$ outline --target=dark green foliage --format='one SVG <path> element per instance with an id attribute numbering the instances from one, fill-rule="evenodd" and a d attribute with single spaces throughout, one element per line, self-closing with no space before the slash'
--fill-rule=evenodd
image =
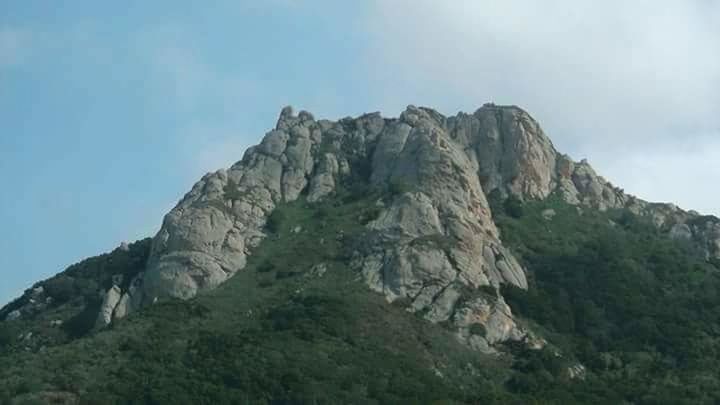
<path id="1" fill-rule="evenodd" d="M 2 322 L 0 325 L 0 354 L 3 350 L 3 349 L 11 345 L 16 339 L 19 332 L 14 322 Z"/>
<path id="2" fill-rule="evenodd" d="M 511 194 L 504 198 L 501 190 L 496 188 L 489 193 L 487 197 L 488 203 L 492 213 L 493 217 L 509 216 L 509 217 L 517 219 L 523 216 L 523 201 L 516 196 Z"/>
<path id="3" fill-rule="evenodd" d="M 712 403 L 720 399 L 720 381 L 717 377 L 720 345 L 713 336 L 717 336 L 720 316 L 720 273 L 690 246 L 675 242 L 643 219 L 624 211 L 605 214 L 587 210 L 580 216 L 574 208 L 551 200 L 546 203 L 529 203 L 522 218 L 501 216 L 498 221 L 504 237 L 521 256 L 530 273 L 531 285 L 527 291 L 505 286 L 502 292 L 515 313 L 537 324 L 538 330 L 544 330 L 549 340 L 560 345 L 565 356 L 575 357 L 593 373 L 586 383 L 575 383 L 573 396 L 585 395 L 598 401 L 602 398 L 616 398 L 635 403 Z M 536 368 L 514 367 L 524 373 L 514 377 L 508 386 L 517 392 L 532 393 L 535 397 L 553 398 L 554 392 L 547 392 L 548 374 Z M 545 220 L 540 213 L 549 206 L 559 213 L 551 220 Z M 547 358 L 536 363 L 549 364 Z M 554 370 L 546 370 L 556 378 Z"/>
<path id="4" fill-rule="evenodd" d="M 406 182 L 401 179 L 392 179 L 388 184 L 388 193 L 390 197 L 394 197 L 399 196 L 403 194 L 412 190 L 412 188 L 409 183 Z"/>
<path id="5" fill-rule="evenodd" d="M 112 285 L 111 279 L 115 275 L 121 275 L 123 279 L 122 288 L 126 288 L 134 276 L 144 269 L 150 249 L 151 239 L 147 238 L 128 245 L 128 251 L 116 250 L 111 253 L 88 259 L 70 267 L 59 276 L 72 277 L 75 281 L 74 286 L 77 295 L 95 294 L 94 287 L 98 286 L 105 290 Z"/>
<path id="6" fill-rule="evenodd" d="M 502 192 L 497 188 L 490 191 L 487 195 L 487 199 L 492 215 L 494 219 L 504 214 L 503 201 Z"/>
<path id="7" fill-rule="evenodd" d="M 150 238 L 129 245 L 127 250 L 117 249 L 110 253 L 91 258 L 71 266 L 65 271 L 49 279 L 36 284 L 22 296 L 0 310 L 0 319 L 4 318 L 8 313 L 16 309 L 23 309 L 21 319 L 13 322 L 0 322 L 0 332 L 10 330 L 10 336 L 14 335 L 13 339 L 6 339 L 6 349 L 11 353 L 24 350 L 36 350 L 42 347 L 46 348 L 64 344 L 74 339 L 88 335 L 94 327 L 102 299 L 100 293 L 105 291 L 111 285 L 113 276 L 120 275 L 123 279 L 122 284 L 125 288 L 132 278 L 144 269 L 150 247 Z M 31 331 L 34 338 L 21 344 L 17 338 L 21 331 L 24 335 Z M 32 290 L 42 286 L 43 293 L 37 294 Z M 62 322 L 62 326 L 52 325 L 56 321 Z"/>
<path id="8" fill-rule="evenodd" d="M 491 285 L 484 285 L 486 286 L 481 286 L 477 289 L 481 292 L 489 296 L 493 297 L 497 296 L 496 287 L 495 287 Z"/>
<path id="9" fill-rule="evenodd" d="M 76 315 L 67 320 L 62 326 L 62 328 L 68 335 L 72 339 L 78 338 L 87 335 L 93 328 L 97 320 L 101 304 L 101 300 L 97 298 L 93 300 L 86 302 L 84 309 Z"/>
<path id="10" fill-rule="evenodd" d="M 475 323 L 470 326 L 470 333 L 476 335 L 483 337 L 487 336 L 486 335 L 486 329 L 484 325 L 477 323 Z"/>
<path id="11" fill-rule="evenodd" d="M 263 273 L 264 273 L 273 271 L 275 268 L 274 264 L 270 261 L 264 261 L 264 262 L 259 265 L 258 264 L 257 271 Z"/>
<path id="12" fill-rule="evenodd" d="M 284 211 L 275 209 L 268 217 L 266 224 L 267 230 L 273 234 L 277 234 L 280 230 L 282 225 L 285 220 L 285 215 Z"/>
<path id="13" fill-rule="evenodd" d="M 514 195 L 509 195 L 503 203 L 503 211 L 509 216 L 513 218 L 518 218 L 522 217 L 523 213 L 523 203 L 519 198 Z"/>
<path id="14" fill-rule="evenodd" d="M 72 277 L 62 274 L 61 274 L 45 282 L 44 285 L 45 290 L 48 296 L 52 297 L 56 304 L 62 304 L 68 301 L 75 296 L 76 292 L 75 287 L 75 281 Z"/>
<path id="15" fill-rule="evenodd" d="M 407 312 L 408 299 L 387 305 L 383 297 L 370 292 L 348 266 L 353 251 L 362 248 L 369 238 L 364 224 L 380 213 L 375 203 L 382 194 L 365 185 L 339 188 L 336 197 L 313 205 L 302 201 L 278 206 L 267 223 L 271 235 L 251 255 L 246 269 L 217 289 L 187 302 L 169 301 L 159 303 L 96 334 L 91 331 L 100 301 L 95 290 L 106 288 L 112 274 L 134 275 L 146 260 L 149 242 L 132 245 L 130 252 L 115 252 L 85 261 L 45 285 L 48 292 L 67 301 L 53 309 L 66 321 L 61 330 L 68 338 L 53 341 L 46 337 L 48 317 L 0 324 L 0 401 L 45 390 L 62 390 L 79 394 L 83 403 L 135 403 L 382 404 L 409 403 L 555 404 L 620 403 L 653 404 L 708 404 L 720 402 L 720 326 L 720 275 L 717 267 L 704 261 L 691 246 L 675 243 L 650 224 L 627 212 L 601 213 L 586 209 L 582 215 L 573 207 L 551 199 L 545 202 L 519 202 L 490 193 L 489 201 L 505 243 L 512 248 L 529 271 L 528 291 L 504 286 L 501 291 L 520 321 L 552 343 L 542 350 L 531 350 L 519 344 L 506 346 L 508 354 L 487 358 L 457 342 L 453 332 Z M 25 353 L 16 342 L 20 333 L 31 330 L 49 342 L 43 353 Z M 463 290 L 461 300 L 496 297 L 495 287 Z M 413 242 L 448 248 L 457 242 L 436 234 Z M 589 370 L 584 380 L 571 380 L 567 368 L 580 362 Z M 486 329 L 477 323 L 469 328 L 472 334 L 484 336 Z M 328 268 L 322 277 L 310 270 L 321 262 Z M 542 218 L 541 212 L 550 207 L 558 213 L 550 220 Z M 11 305 L 23 306 L 24 298 Z"/>
<path id="16" fill-rule="evenodd" d="M 18 388 L 27 381 L 37 381 L 51 388 L 77 392 L 86 403 L 199 403 L 238 404 L 439 403 L 508 403 L 508 396 L 501 386 L 509 370 L 501 361 L 473 352 L 456 341 L 451 333 L 406 311 L 405 307 L 387 305 L 383 296 L 370 292 L 345 263 L 346 245 L 362 239 L 365 229 L 360 220 L 373 212 L 377 197 L 369 194 L 352 202 L 338 204 L 336 200 L 310 205 L 302 201 L 276 208 L 284 216 L 272 237 L 266 239 L 251 255 L 246 269 L 214 291 L 187 302 L 163 301 L 114 325 L 110 329 L 31 356 L 20 353 L 1 360 L 12 367 L 0 368 L 0 396 L 15 397 Z M 321 277 L 308 270 L 322 261 L 328 269 Z M 297 226 L 303 227 L 300 233 L 291 232 Z"/>

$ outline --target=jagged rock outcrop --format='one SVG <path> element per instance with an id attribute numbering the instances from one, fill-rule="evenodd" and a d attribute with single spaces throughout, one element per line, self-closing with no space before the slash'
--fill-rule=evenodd
<path id="1" fill-rule="evenodd" d="M 121 290 L 117 285 L 113 285 L 107 292 L 104 297 L 103 301 L 100 308 L 100 312 L 96 324 L 99 328 L 100 327 L 108 325 L 112 322 L 113 318 L 113 313 L 119 302 L 122 296 Z"/>
<path id="2" fill-rule="evenodd" d="M 162 227 L 154 239 L 145 273 L 132 282 L 128 291 L 108 292 L 101 320 L 118 318 L 161 297 L 190 298 L 203 291 L 213 289 L 244 268 L 248 256 L 264 237 L 267 218 L 277 205 L 303 197 L 312 203 L 331 197 L 341 183 L 363 182 L 386 192 L 377 218 L 367 224 L 367 237 L 353 254 L 352 264 L 370 288 L 385 295 L 388 301 L 407 300 L 409 310 L 421 313 L 430 321 L 454 323 L 460 337 L 474 347 L 488 351 L 495 342 L 525 339 L 529 334 L 515 323 L 511 311 L 499 293 L 500 284 L 510 284 L 527 289 L 526 274 L 512 254 L 504 247 L 487 200 L 491 192 L 527 199 L 543 199 L 555 194 L 570 203 L 603 210 L 621 208 L 651 218 L 656 225 L 676 236 L 696 241 L 706 249 L 708 257 L 720 257 L 720 225 L 668 204 L 651 204 L 630 196 L 597 175 L 587 161 L 576 162 L 557 152 L 536 121 L 519 107 L 487 104 L 473 113 L 446 117 L 433 110 L 410 106 L 397 119 L 386 119 L 375 113 L 337 121 L 317 120 L 309 113 L 283 109 L 275 128 L 258 145 L 247 150 L 242 160 L 228 169 L 205 175 L 164 219 Z M 482 335 L 470 331 L 476 323 L 486 328 Z M 475 294 L 482 288 L 493 294 Z"/>

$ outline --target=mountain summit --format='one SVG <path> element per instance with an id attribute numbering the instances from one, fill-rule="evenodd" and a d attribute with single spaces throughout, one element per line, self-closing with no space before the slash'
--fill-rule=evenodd
<path id="1" fill-rule="evenodd" d="M 268 132 L 260 144 L 247 150 L 243 159 L 228 169 L 205 175 L 167 216 L 153 242 L 146 270 L 135 277 L 126 290 L 110 289 L 103 310 L 104 321 L 108 323 L 162 297 L 189 299 L 202 291 L 214 289 L 246 266 L 247 257 L 264 238 L 268 219 L 276 206 L 302 198 L 312 203 L 332 197 L 338 188 L 360 183 L 375 189 L 387 190 L 391 198 L 377 199 L 377 217 L 368 219 L 364 241 L 352 250 L 352 265 L 372 290 L 383 293 L 389 302 L 400 299 L 408 301 L 410 310 L 423 313 L 429 321 L 454 323 L 473 345 L 487 350 L 487 344 L 526 337 L 513 322 L 511 312 L 500 294 L 492 299 L 461 300 L 463 290 L 509 284 L 527 289 L 526 273 L 511 252 L 504 247 L 488 201 L 491 195 L 538 201 L 555 194 L 568 203 L 602 210 L 623 208 L 652 219 L 653 223 L 679 237 L 695 240 L 705 248 L 707 256 L 720 258 L 720 226 L 714 222 L 689 225 L 698 216 L 668 204 L 651 204 L 626 194 L 596 174 L 587 161 L 577 162 L 557 152 L 537 122 L 520 107 L 487 104 L 473 113 L 447 117 L 429 108 L 410 106 L 396 119 L 387 119 L 376 113 L 336 121 L 318 120 L 303 110 L 296 116 L 290 106 L 283 109 L 274 130 Z M 485 341 L 470 335 L 467 329 L 478 321 L 491 331 Z"/>
<path id="2" fill-rule="evenodd" d="M 274 345 L 286 331 L 293 331 L 291 342 L 313 342 L 312 349 L 283 355 L 300 369 L 313 362 L 303 356 L 322 342 L 333 356 L 345 352 L 363 374 L 383 357 L 395 359 L 390 371 L 410 363 L 425 370 L 402 378 L 426 383 L 460 402 L 478 400 L 465 390 L 477 383 L 476 367 L 495 371 L 484 355 L 506 364 L 498 378 L 506 376 L 508 363 L 520 374 L 508 383 L 517 394 L 540 392 L 521 376 L 543 369 L 559 381 L 586 379 L 586 362 L 598 376 L 625 360 L 611 349 L 607 333 L 643 332 L 645 341 L 662 340 L 653 327 L 624 318 L 629 309 L 647 308 L 648 301 L 686 308 L 701 279 L 709 292 L 720 262 L 720 220 L 668 204 L 649 203 L 628 194 L 596 174 L 587 161 L 577 162 L 557 151 L 538 123 L 519 107 L 486 104 L 473 113 L 447 117 L 429 108 L 410 106 L 397 118 L 383 118 L 378 112 L 336 121 L 316 120 L 311 113 L 284 108 L 274 129 L 230 168 L 205 175 L 165 217 L 158 235 L 70 267 L 66 272 L 38 284 L 0 311 L 8 359 L 36 364 L 38 357 L 23 357 L 23 351 L 40 355 L 50 348 L 52 360 L 81 346 L 121 354 L 117 364 L 87 357 L 84 364 L 122 374 L 127 381 L 144 381 L 147 375 L 127 352 L 144 361 L 150 350 L 170 350 L 154 374 L 205 385 L 184 372 L 232 367 L 213 356 L 222 349 L 222 357 L 244 356 L 241 361 L 257 362 L 249 347 L 281 350 Z M 238 369 L 206 384 L 237 387 L 233 393 L 266 400 L 296 398 L 298 375 L 258 380 L 268 372 L 266 359 L 256 364 L 258 373 L 235 380 Z M 57 394 L 71 402 L 93 389 L 102 394 L 108 382 L 101 379 L 80 388 L 43 380 L 43 389 L 15 392 L 9 397 L 46 399 Z M 413 396 L 389 383 L 377 392 L 350 383 L 329 400 L 350 400 L 346 391 L 382 402 L 406 400 Z M 671 282 L 689 286 L 682 293 L 659 296 L 656 288 L 648 292 L 647 301 L 630 304 L 623 292 L 628 285 L 664 286 Z M 145 394 L 125 385 L 111 398 L 165 398 L 166 390 L 144 384 Z M 667 271 L 667 252 L 673 252 L 673 268 L 693 268 L 685 272 Z M 480 367 L 447 354 L 444 350 L 478 359 Z M 0 387 L 22 387 L 23 378 Z M 536 366 L 537 353 L 550 353 Z M 161 339 L 172 339 L 167 348 L 158 346 Z M 402 328 L 417 328 L 401 339 Z M 611 302 L 619 291 L 623 294 L 614 308 Z M 148 338 L 146 342 L 135 341 L 134 334 Z"/>

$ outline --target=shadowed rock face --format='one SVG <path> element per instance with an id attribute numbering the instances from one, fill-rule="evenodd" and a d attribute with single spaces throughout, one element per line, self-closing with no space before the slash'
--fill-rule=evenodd
<path id="1" fill-rule="evenodd" d="M 526 199 L 543 199 L 555 193 L 570 203 L 599 209 L 624 208 L 653 219 L 654 223 L 680 237 L 696 240 L 705 247 L 709 257 L 720 257 L 720 225 L 668 204 L 651 204 L 628 195 L 596 174 L 586 161 L 576 162 L 557 152 L 536 121 L 520 108 L 487 104 L 473 113 L 446 117 L 433 110 L 410 106 L 397 119 L 386 119 L 375 113 L 338 121 L 316 120 L 307 111 L 295 115 L 290 107 L 283 109 L 274 130 L 268 132 L 260 144 L 247 150 L 242 160 L 228 169 L 205 175 L 165 218 L 161 229 L 155 237 L 145 273 L 132 282 L 130 291 L 113 291 L 107 302 L 123 308 L 104 308 L 101 318 L 120 317 L 161 297 L 191 298 L 200 292 L 217 287 L 245 266 L 246 258 L 265 236 L 263 229 L 268 216 L 277 205 L 304 196 L 310 203 L 332 196 L 341 179 L 362 179 L 383 190 L 394 184 L 401 190 L 383 205 L 379 217 L 367 225 L 368 241 L 354 253 L 352 263 L 370 288 L 385 295 L 388 301 L 407 299 L 411 311 L 422 311 L 431 322 L 449 321 L 458 327 L 458 334 L 476 348 L 484 348 L 501 341 L 523 339 L 527 333 L 516 326 L 510 310 L 496 288 L 505 283 L 527 288 L 525 272 L 503 244 L 491 214 L 486 195 L 493 191 Z M 463 292 L 485 286 L 495 287 L 496 293 L 471 300 L 461 299 Z M 474 322 L 487 328 L 486 339 L 468 332 Z"/>

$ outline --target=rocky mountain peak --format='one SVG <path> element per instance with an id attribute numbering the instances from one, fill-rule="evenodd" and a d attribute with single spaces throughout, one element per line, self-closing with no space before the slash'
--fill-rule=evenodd
<path id="1" fill-rule="evenodd" d="M 367 223 L 365 243 L 352 251 L 352 266 L 371 289 L 384 295 L 388 301 L 404 300 L 411 311 L 420 312 L 430 321 L 451 323 L 457 327 L 459 335 L 472 346 L 487 351 L 498 341 L 527 339 L 528 332 L 517 326 L 499 291 L 503 283 L 527 289 L 526 272 L 502 242 L 488 200 L 490 194 L 527 200 L 545 199 L 554 194 L 571 204 L 599 209 L 627 209 L 635 214 L 651 217 L 658 227 L 673 231 L 673 236 L 696 240 L 706 248 L 709 256 L 720 256 L 720 225 L 696 220 L 698 216 L 669 205 L 647 203 L 627 194 L 596 174 L 587 161 L 576 162 L 557 151 L 538 123 L 525 111 L 517 107 L 486 104 L 473 113 L 447 117 L 430 108 L 409 106 L 396 118 L 383 118 L 378 112 L 337 121 L 317 120 L 309 112 L 283 108 L 274 129 L 267 133 L 259 145 L 249 148 L 241 160 L 228 169 L 206 174 L 164 219 L 161 229 L 154 238 L 146 270 L 129 284 L 127 291 L 116 288 L 109 292 L 99 322 L 105 323 L 164 297 L 188 298 L 215 288 L 244 268 L 248 257 L 265 237 L 267 219 L 277 206 L 303 198 L 311 204 L 334 196 L 339 189 L 356 183 L 381 192 L 384 197 L 377 200 L 378 216 Z M 487 337 L 480 337 L 468 331 L 475 322 L 491 328 Z"/>

